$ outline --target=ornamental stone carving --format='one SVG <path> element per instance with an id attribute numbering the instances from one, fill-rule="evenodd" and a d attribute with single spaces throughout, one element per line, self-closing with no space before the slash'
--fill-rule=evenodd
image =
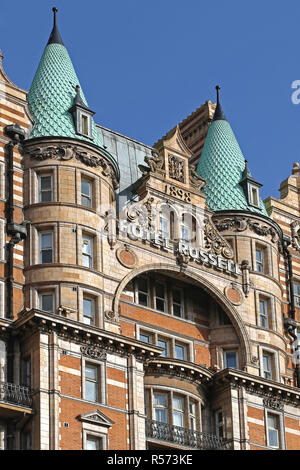
<path id="1" fill-rule="evenodd" d="M 291 243 L 293 247 L 294 248 L 299 251 L 300 251 L 300 239 L 299 235 L 300 227 L 300 220 L 296 220 L 291 223 Z"/>
<path id="2" fill-rule="evenodd" d="M 181 159 L 173 155 L 169 155 L 168 159 L 169 177 L 175 180 L 180 182 L 184 182 L 185 178 L 184 169 L 184 161 Z"/>
<path id="3" fill-rule="evenodd" d="M 149 166 L 142 165 L 138 165 L 138 167 L 144 176 L 145 175 L 146 175 L 150 173 L 150 172 L 155 173 L 159 171 L 161 172 L 163 169 L 164 164 L 164 160 L 163 155 L 160 155 L 153 150 L 151 152 L 151 157 L 146 155 L 144 159 L 145 163 Z"/>
<path id="4" fill-rule="evenodd" d="M 132 269 L 137 266 L 137 257 L 133 250 L 132 250 L 127 246 L 129 245 L 124 244 L 124 246 L 118 248 L 116 252 L 116 256 L 118 260 L 121 264 L 127 268 Z"/>
<path id="5" fill-rule="evenodd" d="M 264 398 L 263 401 L 264 406 L 267 407 L 274 409 L 278 411 L 282 411 L 284 408 L 284 403 L 280 400 L 276 398 Z"/>
<path id="6" fill-rule="evenodd" d="M 245 217 L 234 217 L 230 218 L 227 218 L 220 221 L 216 222 L 216 226 L 219 231 L 223 231 L 233 229 L 237 232 L 241 232 L 250 229 L 258 235 L 262 236 L 266 236 L 270 235 L 273 243 L 277 242 L 279 238 L 277 231 L 272 227 L 265 225 L 260 224 L 255 220 Z"/>
<path id="7" fill-rule="evenodd" d="M 101 349 L 91 346 L 81 346 L 80 351 L 81 349 L 82 354 L 89 357 L 93 359 L 97 359 L 106 360 L 107 356 L 107 353 Z"/>
<path id="8" fill-rule="evenodd" d="M 89 152 L 81 150 L 76 146 L 69 145 L 65 145 L 54 146 L 50 146 L 43 148 L 39 147 L 31 149 L 28 149 L 28 153 L 31 158 L 42 161 L 49 159 L 54 159 L 64 161 L 68 161 L 74 158 L 80 161 L 86 165 L 92 167 L 102 167 L 102 174 L 107 177 L 111 178 L 113 186 L 116 190 L 118 187 L 118 182 L 113 167 L 105 158 L 98 155 L 93 154 Z"/>
<path id="9" fill-rule="evenodd" d="M 205 238 L 205 248 L 214 253 L 218 255 L 224 256 L 225 258 L 229 259 L 233 258 L 233 251 L 228 243 L 220 234 L 217 228 L 214 224 L 210 217 L 205 219 L 204 240 Z"/>
<path id="10" fill-rule="evenodd" d="M 191 186 L 195 189 L 199 191 L 202 189 L 206 182 L 203 178 L 196 173 L 196 165 L 191 165 L 189 169 L 189 181 Z"/>

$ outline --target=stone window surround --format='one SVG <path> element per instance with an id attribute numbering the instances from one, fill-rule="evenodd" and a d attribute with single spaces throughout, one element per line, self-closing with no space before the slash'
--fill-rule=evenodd
<path id="1" fill-rule="evenodd" d="M 101 443 L 100 446 L 102 447 L 98 450 L 107 450 L 108 448 L 108 430 L 106 427 L 83 422 L 82 427 L 83 450 L 87 450 L 87 440 L 88 436 L 99 439 Z"/>
<path id="2" fill-rule="evenodd" d="M 86 210 L 93 209 L 97 211 L 100 209 L 100 204 L 101 198 L 99 177 L 93 173 L 81 168 L 75 168 L 76 176 L 76 203 L 86 209 Z M 91 207 L 87 208 L 86 206 L 82 206 L 81 201 L 81 179 L 84 178 L 91 181 L 92 185 L 92 196 Z"/>
<path id="3" fill-rule="evenodd" d="M 273 365 L 272 370 L 273 368 L 274 375 L 270 380 L 276 381 L 280 381 L 280 372 L 279 361 L 278 352 L 275 350 L 266 346 L 258 346 L 259 362 L 259 364 L 260 376 L 264 378 L 264 373 L 263 375 L 264 370 L 263 365 L 263 353 L 266 352 L 273 355 L 272 358 Z"/>
<path id="4" fill-rule="evenodd" d="M 173 410 L 172 402 L 173 394 L 184 398 L 184 410 L 185 424 L 184 428 L 189 430 L 189 401 L 191 400 L 196 403 L 196 431 L 202 431 L 202 408 L 203 404 L 198 396 L 192 394 L 181 389 L 178 389 L 161 385 L 145 385 L 146 403 L 146 416 L 148 411 L 150 412 L 150 416 L 146 417 L 155 421 L 154 404 L 154 393 L 158 393 L 167 394 L 168 396 L 167 400 L 169 424 L 173 424 L 172 408 Z"/>
<path id="5" fill-rule="evenodd" d="M 150 335 L 154 336 L 154 340 L 153 344 L 156 345 L 157 343 L 158 337 L 169 340 L 171 344 L 171 352 L 170 350 L 171 356 L 169 356 L 174 358 L 175 352 L 175 341 L 187 347 L 187 357 L 188 355 L 187 361 L 192 362 L 194 361 L 194 354 L 193 341 L 186 340 L 182 340 L 182 337 L 179 337 L 173 334 L 172 335 L 158 330 L 153 330 L 155 329 L 140 325 L 136 325 L 136 336 L 139 341 L 140 332 L 144 332 Z"/>
<path id="6" fill-rule="evenodd" d="M 58 201 L 58 189 L 57 182 L 58 176 L 57 165 L 46 165 L 48 166 L 39 167 L 35 169 L 29 169 L 30 188 L 29 195 L 29 204 L 37 204 L 35 203 L 45 204 L 45 202 L 39 202 L 39 177 L 41 176 L 52 175 L 52 200 L 47 203 L 49 203 Z"/>
<path id="7" fill-rule="evenodd" d="M 276 312 L 275 300 L 274 296 L 269 294 L 264 291 L 260 291 L 258 289 L 254 291 L 255 298 L 256 316 L 256 325 L 260 328 L 262 328 L 270 330 L 277 331 Z M 268 326 L 269 327 L 265 328 L 260 325 L 260 308 L 259 301 L 262 300 L 267 300 L 268 302 Z"/>
<path id="8" fill-rule="evenodd" d="M 268 419 L 267 419 L 269 414 L 273 415 L 277 415 L 279 418 L 279 449 L 283 451 L 286 447 L 285 439 L 284 424 L 284 413 L 279 411 L 274 410 L 270 410 L 266 408 L 265 407 L 264 412 L 265 430 L 267 447 L 269 447 L 268 425 Z"/>
<path id="9" fill-rule="evenodd" d="M 83 226 L 78 226 L 77 235 L 77 243 L 78 261 L 80 266 L 82 266 L 87 269 L 91 269 L 93 270 L 100 271 L 100 262 L 98 254 L 101 252 L 100 249 L 100 240 L 99 235 L 96 230 L 89 227 L 88 228 Z M 84 267 L 82 264 L 82 242 L 83 234 L 88 236 L 92 238 L 93 244 L 93 267 L 91 268 Z"/>
<path id="10" fill-rule="evenodd" d="M 260 240 L 251 239 L 251 247 L 252 261 L 253 259 L 252 266 L 252 270 L 257 274 L 262 274 L 267 275 L 271 277 L 273 276 L 272 255 L 270 245 Z M 257 271 L 256 266 L 256 248 L 259 248 L 263 250 L 264 256 L 264 271 L 262 272 Z"/>
<path id="11" fill-rule="evenodd" d="M 5 248 L 6 237 L 5 234 L 5 219 L 0 219 L 0 261 L 6 261 Z"/>
<path id="12" fill-rule="evenodd" d="M 31 287 L 30 290 L 30 302 L 31 308 L 35 308 L 39 310 L 40 310 L 39 300 L 40 298 L 40 294 L 45 293 L 53 293 L 54 297 L 54 313 L 56 313 L 59 306 L 59 286 L 51 284 L 47 285 L 44 285 L 40 287 Z"/>
<path id="13" fill-rule="evenodd" d="M 95 326 L 99 327 L 100 328 L 104 328 L 104 318 L 102 314 L 103 309 L 101 307 L 102 302 L 102 298 L 101 294 L 98 293 L 93 290 L 86 288 L 79 288 L 78 291 L 79 300 L 79 304 L 80 308 L 79 307 L 78 321 L 82 322 L 84 321 L 83 316 L 83 299 L 85 296 L 90 298 L 95 301 L 94 307 L 95 305 Z"/>
<path id="14" fill-rule="evenodd" d="M 105 361 L 101 360 L 101 361 L 88 357 L 82 355 L 81 364 L 81 381 L 82 399 L 86 401 L 85 394 L 85 366 L 87 362 L 98 367 L 98 394 L 99 402 L 88 402 L 91 403 L 101 405 L 107 405 L 107 389 L 106 385 L 107 381 L 106 376 L 106 365 Z"/>
<path id="15" fill-rule="evenodd" d="M 30 238 L 31 242 L 30 259 L 30 265 L 41 264 L 52 264 L 50 263 L 40 263 L 40 233 L 45 232 L 53 232 L 52 245 L 52 263 L 58 262 L 58 253 L 57 246 L 58 248 L 58 243 L 57 223 L 38 223 L 40 224 L 30 226 Z"/>
<path id="16" fill-rule="evenodd" d="M 221 369 L 225 369 L 225 352 L 231 352 L 236 351 L 237 355 L 236 354 L 237 360 L 237 369 L 241 368 L 240 367 L 240 361 L 241 363 L 240 356 L 241 352 L 240 349 L 240 345 L 237 343 L 231 343 L 233 344 L 228 344 L 228 345 L 217 348 L 217 358 L 218 364 L 217 364 L 220 368 Z"/>

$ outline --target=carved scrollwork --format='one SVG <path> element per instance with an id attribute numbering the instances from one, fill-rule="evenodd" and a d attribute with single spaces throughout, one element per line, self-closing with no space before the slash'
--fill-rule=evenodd
<path id="1" fill-rule="evenodd" d="M 274 398 L 264 398 L 263 401 L 264 406 L 274 409 L 278 411 L 282 411 L 284 408 L 284 404 L 280 399 Z"/>
<path id="2" fill-rule="evenodd" d="M 235 231 L 240 232 L 244 231 L 249 228 L 253 231 L 258 235 L 262 236 L 266 236 L 270 235 L 273 243 L 277 242 L 279 238 L 277 231 L 272 227 L 267 226 L 269 225 L 262 225 L 258 222 L 250 218 L 244 217 L 232 217 L 234 218 L 229 218 L 221 220 L 221 221 L 216 223 L 216 227 L 219 231 L 223 231 L 231 229 L 235 229 Z"/>
<path id="3" fill-rule="evenodd" d="M 169 155 L 168 159 L 169 173 L 169 177 L 175 180 L 180 182 L 184 182 L 185 177 L 184 170 L 184 162 L 183 160 L 178 158 L 173 155 Z"/>
<path id="4" fill-rule="evenodd" d="M 107 162 L 106 159 L 100 156 L 83 151 L 79 150 L 78 147 L 69 145 L 62 145 L 58 146 L 51 146 L 43 148 L 38 147 L 33 149 L 29 149 L 28 152 L 31 158 L 42 161 L 48 159 L 53 159 L 65 161 L 71 160 L 72 158 L 76 158 L 86 165 L 92 167 L 102 167 L 102 174 L 107 177 L 111 178 L 112 182 L 114 188 L 117 189 L 118 185 L 118 181 L 114 170 L 112 165 Z"/>
<path id="5" fill-rule="evenodd" d="M 102 349 L 91 346 L 81 346 L 80 349 L 83 355 L 87 356 L 94 359 L 99 359 L 106 360 L 107 356 L 107 353 L 104 351 Z"/>
<path id="6" fill-rule="evenodd" d="M 221 236 L 216 227 L 210 218 L 205 218 L 205 226 L 204 233 L 206 246 L 205 247 L 209 251 L 218 255 L 221 255 L 228 259 L 233 258 L 233 250 L 225 239 Z"/>

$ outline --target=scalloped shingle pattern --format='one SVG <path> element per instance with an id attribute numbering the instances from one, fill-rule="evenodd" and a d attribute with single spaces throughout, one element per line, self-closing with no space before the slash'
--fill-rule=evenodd
<path id="1" fill-rule="evenodd" d="M 27 97 L 30 112 L 34 120 L 34 125 L 29 138 L 52 136 L 57 136 L 74 138 L 90 142 L 92 140 L 76 134 L 72 116 L 69 111 L 73 103 L 75 95 L 75 86 L 80 84 L 69 55 L 66 48 L 59 44 L 54 43 L 47 45 L 44 51 Z M 103 147 L 100 136 L 93 120 L 92 125 L 93 138 L 92 143 L 101 147 Z M 81 96 L 84 103 L 88 106 L 87 102 L 81 89 Z"/>
<path id="2" fill-rule="evenodd" d="M 242 173 L 245 167 L 245 160 L 241 150 L 229 123 L 224 120 L 218 120 L 211 123 L 205 142 L 197 169 L 197 173 L 206 180 L 206 184 L 202 190 L 207 197 L 207 203 L 211 210 L 216 212 L 226 210 L 239 210 L 255 212 L 268 216 L 263 202 L 260 198 L 260 205 L 261 209 L 248 205 L 243 189 L 239 184 L 242 178 Z"/>

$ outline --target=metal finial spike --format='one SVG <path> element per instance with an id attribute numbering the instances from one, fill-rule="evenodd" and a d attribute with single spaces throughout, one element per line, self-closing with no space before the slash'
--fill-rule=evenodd
<path id="1" fill-rule="evenodd" d="M 217 104 L 221 103 L 220 102 L 220 98 L 219 96 L 220 86 L 219 85 L 216 86 L 217 96 Z"/>
<path id="2" fill-rule="evenodd" d="M 55 7 L 53 7 L 52 10 L 54 14 L 54 26 L 56 26 L 57 22 L 57 15 L 58 9 Z"/>

